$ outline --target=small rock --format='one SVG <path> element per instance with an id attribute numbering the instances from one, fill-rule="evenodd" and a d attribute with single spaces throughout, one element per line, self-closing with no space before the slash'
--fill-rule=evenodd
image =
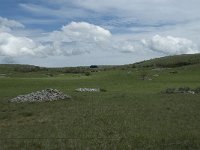
<path id="1" fill-rule="evenodd" d="M 159 76 L 158 74 L 156 74 L 152 76 L 156 77 L 160 77 Z"/>
<path id="2" fill-rule="evenodd" d="M 195 92 L 193 91 L 188 91 L 189 94 L 193 94 L 194 96 Z"/>
<path id="3" fill-rule="evenodd" d="M 79 89 L 75 89 L 75 91 L 80 92 L 100 92 L 100 89 L 96 88 L 77 88 Z"/>

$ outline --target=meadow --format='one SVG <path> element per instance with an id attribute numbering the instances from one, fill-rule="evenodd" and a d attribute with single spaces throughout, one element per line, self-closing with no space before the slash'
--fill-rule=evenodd
<path id="1" fill-rule="evenodd" d="M 171 68 L 163 68 L 141 67 L 135 66 L 130 65 L 106 69 L 86 70 L 91 72 L 90 74 L 80 73 L 69 73 L 52 70 L 42 70 L 34 72 L 20 72 L 14 71 L 6 66 L 2 67 L 0 73 L 0 150 L 26 150 L 57 150 L 64 149 L 91 150 L 100 149 L 105 150 L 109 149 L 118 150 L 181 150 L 200 150 L 200 95 L 196 94 L 168 94 L 160 92 L 168 88 L 188 87 L 193 88 L 200 87 L 200 64 L 189 64 Z M 64 100 L 51 102 L 33 103 L 10 103 L 8 100 L 21 94 L 25 94 L 48 88 L 56 88 L 71 96 L 72 100 Z M 75 88 L 103 88 L 103 92 L 89 93 L 91 92 L 76 92 Z M 144 74 L 148 78 L 141 79 Z M 49 72 L 52 74 L 50 77 Z"/>

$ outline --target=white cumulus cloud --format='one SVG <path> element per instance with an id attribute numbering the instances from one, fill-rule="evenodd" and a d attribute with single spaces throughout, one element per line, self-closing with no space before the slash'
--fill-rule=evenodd
<path id="1" fill-rule="evenodd" d="M 2 32 L 1 34 L 0 32 L 0 56 L 12 57 L 23 56 L 27 55 L 30 56 L 42 56 L 43 51 L 45 50 L 45 46 L 39 45 L 41 44 L 36 44 L 33 40 L 26 37 L 18 37 L 13 35 L 9 33 Z"/>
<path id="2" fill-rule="evenodd" d="M 169 36 L 164 36 L 156 35 L 151 38 L 153 39 L 147 40 L 143 40 L 143 44 L 150 49 L 154 51 L 155 51 L 167 54 L 192 54 L 200 52 L 198 49 L 197 45 L 192 41 L 188 39 L 184 38 Z"/>
<path id="3" fill-rule="evenodd" d="M 34 38 L 23 36 L 17 36 L 11 32 L 6 32 L 6 30 L 0 31 L 0 56 L 3 56 L 11 58 L 23 56 L 39 57 L 58 56 L 65 56 L 78 55 L 86 53 L 90 53 L 92 51 L 104 50 L 108 48 L 111 35 L 110 31 L 107 30 L 99 26 L 94 25 L 86 22 L 72 22 L 64 26 L 59 30 L 58 30 L 44 34 L 44 36 L 38 38 Z M 13 23 L 16 21 L 12 21 L 4 19 L 12 23 L 3 26 L 12 27 L 23 27 L 16 22 L 16 24 Z"/>
<path id="4" fill-rule="evenodd" d="M 51 43 L 52 43 L 52 47 L 55 51 L 54 52 L 60 55 L 76 55 L 84 53 L 88 53 L 94 50 L 101 49 L 99 48 L 103 48 L 105 49 L 109 40 L 111 36 L 111 32 L 99 26 L 94 25 L 86 22 L 71 22 L 71 23 L 62 27 L 60 31 L 55 31 L 51 33 L 50 34 L 49 38 Z"/>
<path id="5" fill-rule="evenodd" d="M 55 31 L 51 33 L 51 37 L 53 40 L 68 41 L 66 42 L 76 41 L 80 41 L 88 42 L 86 41 L 93 42 L 104 41 L 108 39 L 111 35 L 110 31 L 107 30 L 103 28 L 102 27 L 87 23 L 88 22 L 71 22 L 70 24 L 63 26 L 61 30 L 59 31 Z"/>
<path id="6" fill-rule="evenodd" d="M 119 42 L 115 44 L 114 48 L 117 49 L 122 53 L 132 53 L 144 50 L 144 46 L 142 42 L 140 41 L 142 40 L 127 40 L 123 39 L 125 40 L 122 39 L 121 41 L 117 41 Z"/>
<path id="7" fill-rule="evenodd" d="M 22 33 L 23 30 L 21 29 L 25 28 L 24 25 L 17 21 L 4 18 L 0 17 L 0 56 L 4 56 L 6 61 L 4 62 L 10 62 L 10 60 L 14 61 L 14 58 L 21 56 L 35 56 L 42 57 L 46 55 L 45 52 L 46 54 L 45 50 L 48 48 L 37 42 L 36 42 L 32 39 L 22 35 L 23 36 L 16 36 L 14 33 L 18 31 L 19 28 Z"/>

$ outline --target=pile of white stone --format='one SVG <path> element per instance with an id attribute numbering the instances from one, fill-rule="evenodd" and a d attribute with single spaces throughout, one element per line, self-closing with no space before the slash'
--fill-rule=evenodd
<path id="1" fill-rule="evenodd" d="M 71 97 L 67 95 L 66 95 L 60 91 L 56 89 L 45 89 L 45 90 L 33 92 L 29 94 L 24 95 L 20 95 L 15 98 L 11 99 L 10 102 L 15 102 L 19 103 L 26 102 L 37 102 L 54 101 L 59 100 L 70 99 Z"/>
<path id="2" fill-rule="evenodd" d="M 98 88 L 79 88 L 74 91 L 81 92 L 100 92 L 100 89 Z"/>

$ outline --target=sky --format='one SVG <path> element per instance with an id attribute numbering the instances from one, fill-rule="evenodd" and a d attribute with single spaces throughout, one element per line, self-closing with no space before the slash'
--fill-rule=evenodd
<path id="1" fill-rule="evenodd" d="M 198 0 L 115 0 L 0 0 L 0 63 L 6 63 L 29 64 L 50 67 L 101 65 L 119 65 L 128 64 L 153 58 L 171 55 L 200 53 L 200 1 Z"/>

